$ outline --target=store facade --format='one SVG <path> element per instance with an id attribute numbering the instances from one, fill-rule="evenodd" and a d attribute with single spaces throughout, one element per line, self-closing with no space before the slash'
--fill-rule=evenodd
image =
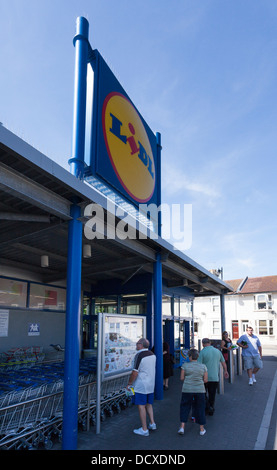
<path id="1" fill-rule="evenodd" d="M 114 77 L 108 72 L 103 84 L 97 73 L 107 67 L 97 52 L 92 50 L 88 41 L 88 22 L 79 17 L 74 42 L 76 53 L 74 116 L 72 157 L 69 161 L 70 173 L 0 125 L 1 208 L 0 255 L 1 275 L 0 279 L 1 353 L 18 346 L 27 347 L 41 346 L 47 354 L 51 344 L 60 344 L 65 351 L 63 430 L 63 449 L 75 449 L 77 444 L 78 384 L 79 359 L 85 350 L 97 348 L 99 312 L 145 316 L 146 334 L 157 355 L 156 399 L 163 399 L 163 370 L 162 347 L 163 337 L 168 341 L 177 361 L 180 348 L 190 345 L 193 337 L 193 299 L 198 296 L 218 295 L 224 298 L 230 287 L 161 238 L 161 215 L 159 210 L 155 219 L 144 218 L 142 224 L 138 207 L 140 203 L 160 204 L 160 163 L 161 141 L 160 134 L 154 135 Z M 97 117 L 96 110 L 87 104 L 87 68 L 95 70 L 97 100 L 102 100 L 102 115 Z M 136 179 L 132 178 L 134 167 L 125 172 L 130 154 L 136 155 Z M 124 166 L 118 159 L 118 144 L 124 147 Z M 124 118 L 129 134 L 125 133 Z M 90 133 L 85 134 L 90 122 Z M 86 155 L 92 159 L 86 163 Z"/>

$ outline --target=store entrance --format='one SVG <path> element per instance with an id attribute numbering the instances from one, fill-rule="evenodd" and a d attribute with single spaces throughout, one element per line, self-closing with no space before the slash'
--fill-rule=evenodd
<path id="1" fill-rule="evenodd" d="M 178 367 L 182 362 L 181 353 L 182 349 L 189 349 L 192 342 L 191 334 L 192 335 L 191 327 L 192 319 L 191 300 L 177 296 L 163 296 L 163 340 L 169 344 L 170 353 L 174 358 L 175 367 Z"/>
<path id="2" fill-rule="evenodd" d="M 83 317 L 82 340 L 82 347 L 83 351 L 89 350 L 90 352 L 97 351 L 97 345 L 98 331 L 97 327 L 98 319 L 98 313 L 110 313 L 114 314 L 117 313 L 129 315 L 147 315 L 147 294 L 134 294 L 118 296 L 93 297 L 88 293 L 84 293 L 83 300 Z"/>

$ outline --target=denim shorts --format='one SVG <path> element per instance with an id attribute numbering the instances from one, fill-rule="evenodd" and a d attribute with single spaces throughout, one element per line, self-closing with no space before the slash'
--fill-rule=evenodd
<path id="1" fill-rule="evenodd" d="M 135 394 L 132 398 L 132 400 L 133 404 L 138 405 L 154 404 L 154 393 L 146 394 L 139 393 L 135 392 Z"/>
<path id="2" fill-rule="evenodd" d="M 244 356 L 243 360 L 244 362 L 244 369 L 248 370 L 249 369 L 257 368 L 262 369 L 263 365 L 262 361 L 259 355 L 255 355 L 257 356 Z"/>

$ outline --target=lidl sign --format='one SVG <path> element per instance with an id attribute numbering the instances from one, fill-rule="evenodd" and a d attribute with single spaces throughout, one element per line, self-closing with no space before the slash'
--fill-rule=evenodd
<path id="1" fill-rule="evenodd" d="M 139 202 L 146 202 L 150 200 L 154 192 L 156 176 L 155 171 L 155 162 L 150 142 L 146 131 L 142 121 L 138 113 L 128 98 L 120 93 L 112 92 L 107 95 L 102 108 L 102 125 L 106 147 L 112 166 L 122 186 L 131 198 Z"/>
<path id="2" fill-rule="evenodd" d="M 136 205 L 143 203 L 154 203 L 159 204 L 159 189 L 160 166 L 157 160 L 157 144 L 156 137 L 122 87 L 98 51 L 94 50 L 94 57 L 91 63 L 94 73 L 92 104 L 89 110 L 91 114 L 91 140 L 89 149 L 90 159 L 90 170 L 92 174 L 104 181 L 124 197 Z"/>

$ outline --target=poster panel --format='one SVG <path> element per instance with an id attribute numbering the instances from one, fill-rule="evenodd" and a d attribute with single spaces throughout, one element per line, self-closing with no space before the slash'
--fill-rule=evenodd
<path id="1" fill-rule="evenodd" d="M 8 333 L 9 317 L 9 310 L 0 309 L 0 337 L 8 337 Z"/>
<path id="2" fill-rule="evenodd" d="M 24 281 L 0 277 L 0 306 L 19 307 L 26 308 L 27 302 L 27 282 Z"/>
<path id="3" fill-rule="evenodd" d="M 29 308 L 34 309 L 45 309 L 61 311 L 65 311 L 66 307 L 66 289 L 52 286 L 50 285 L 45 285 L 41 284 L 31 283 L 30 287 Z"/>
<path id="4" fill-rule="evenodd" d="M 132 315 L 108 314 L 103 314 L 103 336 L 102 349 L 103 353 L 102 358 L 102 376 L 103 380 L 115 376 L 122 375 L 132 372 L 134 358 L 137 352 L 136 349 L 136 343 L 140 338 L 145 337 L 146 323 L 146 318 L 142 316 Z"/>

